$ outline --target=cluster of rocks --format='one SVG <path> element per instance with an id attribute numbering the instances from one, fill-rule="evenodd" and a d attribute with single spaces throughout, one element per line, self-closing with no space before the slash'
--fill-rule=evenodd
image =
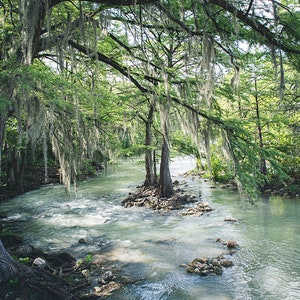
<path id="1" fill-rule="evenodd" d="M 209 205 L 207 202 L 199 202 L 196 206 L 189 208 L 186 210 L 180 213 L 180 215 L 187 216 L 187 215 L 200 216 L 205 212 L 208 212 L 213 210 Z"/>
<path id="2" fill-rule="evenodd" d="M 223 255 L 219 255 L 219 256 L 211 258 L 201 257 L 203 258 L 196 258 L 191 261 L 188 265 L 183 265 L 188 273 L 193 273 L 201 276 L 216 275 L 222 275 L 223 271 L 224 268 L 228 268 L 233 266 L 234 264 L 232 260 L 228 259 Z M 225 245 L 230 250 L 228 254 L 233 254 L 238 247 L 237 241 L 231 240 L 227 242 L 223 242 L 221 239 L 217 238 L 216 242 L 219 242 Z"/>
<path id="3" fill-rule="evenodd" d="M 102 298 L 109 295 L 114 291 L 120 289 L 122 286 L 120 278 L 116 278 L 119 277 L 112 271 L 114 270 L 107 270 L 99 276 L 97 280 L 93 280 L 95 281 L 93 289 L 81 295 L 81 299 L 92 299 L 96 297 L 100 297 Z M 81 271 L 83 274 L 89 282 L 93 281 L 92 278 L 94 277 L 93 272 L 92 270 L 92 273 L 89 269 L 85 269 Z M 99 271 L 97 268 L 97 273 L 99 273 Z"/>
<path id="4" fill-rule="evenodd" d="M 186 266 L 186 271 L 189 273 L 193 273 L 197 274 L 201 276 L 216 275 L 222 275 L 223 271 L 223 268 L 233 267 L 233 263 L 232 261 L 227 259 L 222 255 L 221 255 L 214 258 L 195 258 L 191 263 Z"/>

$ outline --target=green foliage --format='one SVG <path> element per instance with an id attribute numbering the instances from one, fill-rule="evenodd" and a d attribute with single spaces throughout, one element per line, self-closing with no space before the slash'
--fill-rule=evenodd
<path id="1" fill-rule="evenodd" d="M 214 181 L 221 182 L 227 183 L 229 180 L 233 178 L 233 175 L 229 170 L 228 164 L 227 164 L 225 159 L 215 154 L 216 153 L 213 149 L 211 159 L 211 170 L 212 176 Z"/>
<path id="2" fill-rule="evenodd" d="M 77 261 L 77 264 L 80 265 L 84 263 L 86 264 L 90 264 L 92 262 L 93 258 L 93 254 L 88 254 L 83 258 L 85 259 L 81 259 Z"/>
<path id="3" fill-rule="evenodd" d="M 26 264 L 24 265 L 28 264 L 29 260 L 30 262 L 30 258 L 28 257 L 20 257 L 19 259 L 18 257 L 18 261 L 22 264 Z"/>
<path id="4" fill-rule="evenodd" d="M 179 132 L 176 132 L 173 137 L 172 140 L 172 147 L 178 151 L 178 153 L 184 153 L 182 154 L 192 155 L 196 157 L 196 159 L 199 155 L 198 149 L 197 148 L 193 143 L 190 137 L 181 135 Z"/>
<path id="5" fill-rule="evenodd" d="M 91 263 L 93 259 L 93 255 L 91 254 L 87 254 L 84 260 L 85 262 L 89 264 L 90 263 Z"/>
<path id="6" fill-rule="evenodd" d="M 79 3 L 64 1 L 40 13 L 41 28 L 37 28 L 35 46 L 38 50 L 31 65 L 23 65 L 26 36 L 25 16 L 20 14 L 21 10 L 19 1 L 2 1 L 0 15 L 2 25 L 0 31 L 0 109 L 1 122 L 5 122 L 2 145 L 2 173 L 7 174 L 11 171 L 6 169 L 12 159 L 12 149 L 16 150 L 20 168 L 22 163 L 20 153 L 33 149 L 37 153 L 26 156 L 27 164 L 35 155 L 44 159 L 46 155 L 55 156 L 61 167 L 63 180 L 67 185 L 85 172 L 92 172 L 91 160 L 107 161 L 116 156 L 140 155 L 148 149 L 159 148 L 162 135 L 170 137 L 170 144 L 178 151 L 200 157 L 210 144 L 210 160 L 212 176 L 219 181 L 235 176 L 250 195 L 273 179 L 284 182 L 288 180 L 286 174 L 296 179 L 300 179 L 299 160 L 299 79 L 300 59 L 293 49 L 299 49 L 300 31 L 300 14 L 292 5 L 280 6 L 277 19 L 271 20 L 270 12 L 264 14 L 266 8 L 257 3 L 253 3 L 253 13 L 243 15 L 249 22 L 240 19 L 237 10 L 245 12 L 249 6 L 242 2 L 232 1 L 225 7 L 205 1 L 162 1 L 157 7 L 111 7 L 90 1 Z M 286 62 L 285 95 L 279 87 L 284 81 L 279 75 L 281 62 L 279 52 L 272 48 L 272 57 L 261 44 L 265 44 L 268 33 L 288 49 L 288 54 L 280 54 Z M 150 104 L 155 107 L 151 131 L 153 142 L 151 146 L 145 147 L 145 127 Z M 263 33 L 250 26 L 252 20 L 257 25 L 267 24 Z M 197 119 L 187 114 L 181 102 L 192 108 L 190 114 L 197 114 Z M 263 159 L 267 165 L 267 174 L 260 173 Z M 228 9 L 233 5 L 238 9 L 233 12 Z M 289 58 L 293 63 L 289 65 L 285 58 Z M 272 39 L 268 39 L 267 48 Z"/>

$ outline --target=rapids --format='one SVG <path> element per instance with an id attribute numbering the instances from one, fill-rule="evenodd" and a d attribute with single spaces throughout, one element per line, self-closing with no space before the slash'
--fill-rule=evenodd
<path id="1" fill-rule="evenodd" d="M 218 300 L 233 299 L 276 300 L 280 299 L 293 300 L 300 299 L 300 241 L 299 237 L 300 227 L 299 219 L 300 203 L 299 199 L 289 199 L 276 196 L 259 199 L 254 206 L 239 197 L 239 193 L 217 187 L 213 190 L 203 179 L 181 176 L 184 172 L 194 168 L 194 159 L 187 157 L 178 157 L 171 162 L 172 179 L 186 182 L 185 188 L 189 193 L 197 195 L 202 201 L 207 201 L 214 210 L 199 217 L 191 216 L 181 216 L 174 212 L 156 212 L 143 207 L 124 208 L 120 202 L 144 180 L 143 165 L 132 159 L 124 160 L 114 167 L 110 167 L 107 173 L 85 181 L 79 187 L 77 195 L 66 196 L 64 188 L 58 185 L 46 186 L 0 204 L 0 213 L 7 215 L 7 220 L 13 220 L 14 229 L 24 237 L 26 242 L 40 248 L 44 251 L 67 251 L 79 258 L 91 253 L 95 259 L 103 257 L 114 264 L 123 266 L 122 272 L 133 279 L 134 283 L 113 294 L 107 299 L 150 300 L 168 299 L 173 300 Z M 240 250 L 230 258 L 234 262 L 234 266 L 225 270 L 221 276 L 200 277 L 194 274 L 188 274 L 181 264 L 188 263 L 197 257 L 213 257 L 225 252 L 224 246 L 215 242 L 218 237 L 225 241 L 232 239 L 238 242 Z M 235 223 L 223 221 L 228 217 L 239 219 Z M 77 243 L 82 238 L 86 240 L 87 244 Z"/>

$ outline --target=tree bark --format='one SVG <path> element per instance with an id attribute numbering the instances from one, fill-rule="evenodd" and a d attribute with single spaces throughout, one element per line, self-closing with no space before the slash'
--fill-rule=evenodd
<path id="1" fill-rule="evenodd" d="M 0 239 L 0 283 L 6 282 L 10 280 L 11 279 L 15 278 L 19 271 L 21 267 L 10 255 L 7 251 L 6 251 Z"/>
<path id="2" fill-rule="evenodd" d="M 174 194 L 173 184 L 172 182 L 169 165 L 169 155 L 170 157 L 169 150 L 169 145 L 167 140 L 164 136 L 161 154 L 160 172 L 159 189 L 159 194 L 160 198 L 169 198 L 173 196 Z"/>

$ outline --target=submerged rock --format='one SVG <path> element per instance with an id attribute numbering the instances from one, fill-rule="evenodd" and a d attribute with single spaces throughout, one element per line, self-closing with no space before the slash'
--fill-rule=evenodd
<path id="1" fill-rule="evenodd" d="M 230 217 L 226 217 L 224 220 L 224 221 L 229 222 L 238 222 L 238 220 L 234 218 Z"/>

